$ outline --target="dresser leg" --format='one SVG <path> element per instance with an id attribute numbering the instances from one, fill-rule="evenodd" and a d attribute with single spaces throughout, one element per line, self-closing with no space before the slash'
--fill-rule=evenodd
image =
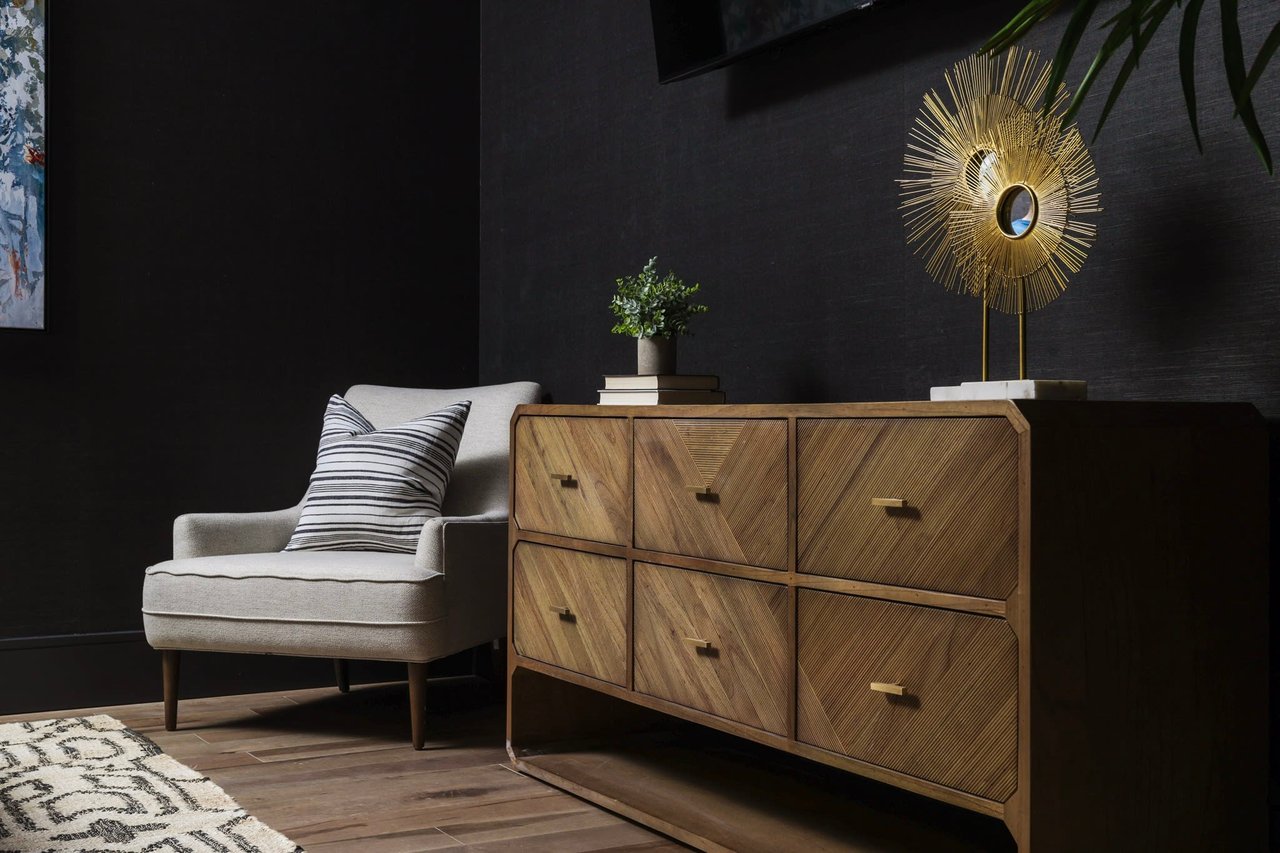
<path id="1" fill-rule="evenodd" d="M 491 647 L 491 666 L 493 682 L 495 686 L 497 697 L 501 699 L 505 698 L 507 687 L 508 674 L 507 669 L 507 642 L 505 638 L 500 638 L 493 641 Z"/>

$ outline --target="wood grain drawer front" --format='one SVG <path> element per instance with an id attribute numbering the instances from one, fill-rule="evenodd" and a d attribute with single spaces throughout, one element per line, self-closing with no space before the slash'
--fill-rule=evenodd
<path id="1" fill-rule="evenodd" d="M 797 740 L 1003 803 L 1016 788 L 1017 746 L 1017 638 L 1002 619 L 803 589 L 798 600 Z"/>
<path id="2" fill-rule="evenodd" d="M 908 418 L 900 419 L 800 419 L 797 425 L 798 571 L 1000 600 L 1009 597 L 1017 582 L 1018 484 L 1018 439 L 1013 427 L 1003 418 Z"/>
<path id="3" fill-rule="evenodd" d="M 514 551 L 514 647 L 522 655 L 625 687 L 627 670 L 626 608 L 627 578 L 626 560 L 523 542 Z"/>
<path id="4" fill-rule="evenodd" d="M 631 528 L 629 492 L 630 447 L 628 421 L 617 418 L 525 417 L 516 422 L 514 476 L 516 522 L 523 529 L 621 545 L 629 544 Z"/>
<path id="5" fill-rule="evenodd" d="M 637 419 L 635 423 L 636 459 L 636 546 L 644 549 L 785 570 L 788 556 L 788 475 L 787 428 L 785 420 Z"/>
<path id="6" fill-rule="evenodd" d="M 774 733 L 785 734 L 787 728 L 789 629 L 789 594 L 786 587 L 673 568 L 637 563 L 635 567 L 635 690 Z"/>

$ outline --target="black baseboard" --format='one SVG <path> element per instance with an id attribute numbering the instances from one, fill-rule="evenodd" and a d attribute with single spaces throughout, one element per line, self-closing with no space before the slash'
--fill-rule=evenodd
<path id="1" fill-rule="evenodd" d="M 0 639 L 0 714 L 28 713 L 158 701 L 162 698 L 160 654 L 148 646 L 140 630 L 101 633 Z M 334 669 L 329 659 L 189 652 L 183 655 L 181 694 L 184 698 L 261 692 L 334 685 Z M 405 679 L 404 664 L 352 660 L 349 671 L 352 683 L 370 683 Z M 431 664 L 431 676 L 464 674 L 472 671 L 473 655 L 469 652 Z"/>

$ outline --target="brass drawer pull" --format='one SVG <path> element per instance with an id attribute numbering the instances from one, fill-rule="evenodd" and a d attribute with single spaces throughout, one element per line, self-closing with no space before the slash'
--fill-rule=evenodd
<path id="1" fill-rule="evenodd" d="M 904 695 L 904 688 L 901 684 L 893 683 L 870 682 L 870 690 L 892 695 L 900 696 Z"/>
<path id="2" fill-rule="evenodd" d="M 568 617 L 572 615 L 572 612 L 570 608 L 566 606 L 551 605 L 549 609 L 561 617 Z"/>
<path id="3" fill-rule="evenodd" d="M 876 507 L 895 508 L 904 508 L 908 505 L 904 499 L 898 498 L 871 498 L 871 505 Z"/>
<path id="4" fill-rule="evenodd" d="M 572 473 L 550 473 L 551 478 L 560 482 L 562 486 L 572 486 L 576 481 Z"/>
<path id="5" fill-rule="evenodd" d="M 686 637 L 685 641 L 696 648 L 701 649 L 710 649 L 712 646 L 710 642 L 704 639 L 690 637 Z"/>
<path id="6" fill-rule="evenodd" d="M 686 485 L 685 490 L 696 495 L 708 495 L 706 496 L 714 495 L 715 493 L 710 486 L 702 485 Z"/>

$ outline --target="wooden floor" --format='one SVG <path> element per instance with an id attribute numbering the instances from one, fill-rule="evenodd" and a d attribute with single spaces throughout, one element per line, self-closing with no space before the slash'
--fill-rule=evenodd
<path id="1" fill-rule="evenodd" d="M 160 703 L 50 712 L 0 717 L 2 722 L 107 713 L 149 737 L 174 758 L 209 775 L 248 811 L 310 851 L 358 850 L 367 853 L 440 850 L 479 851 L 674 851 L 686 848 L 510 769 L 504 745 L 503 710 L 481 685 L 463 682 L 430 686 L 427 749 L 416 753 L 409 744 L 407 690 L 404 684 L 356 686 L 345 696 L 333 688 L 186 700 L 179 707 L 179 731 L 164 732 Z"/>

